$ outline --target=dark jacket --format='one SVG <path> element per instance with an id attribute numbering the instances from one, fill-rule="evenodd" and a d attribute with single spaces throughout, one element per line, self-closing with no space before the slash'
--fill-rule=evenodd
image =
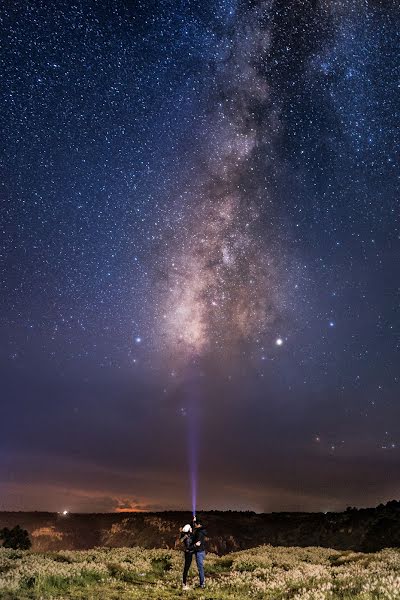
<path id="1" fill-rule="evenodd" d="M 181 533 L 180 538 L 180 542 L 182 543 L 184 552 L 187 553 L 192 553 L 194 552 L 193 539 L 193 535 L 189 533 Z"/>
<path id="2" fill-rule="evenodd" d="M 206 529 L 204 527 L 200 527 L 195 529 L 193 537 L 194 552 L 200 552 L 205 551 L 205 545 L 207 533 Z M 197 542 L 200 542 L 200 545 L 197 545 Z"/>

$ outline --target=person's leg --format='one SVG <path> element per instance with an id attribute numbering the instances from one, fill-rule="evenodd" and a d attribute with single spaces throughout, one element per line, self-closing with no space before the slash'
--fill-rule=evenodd
<path id="1" fill-rule="evenodd" d="M 183 583 L 185 586 L 187 581 L 187 577 L 192 561 L 192 556 L 194 556 L 190 553 L 185 553 L 184 556 L 185 560 L 184 564 L 183 577 Z"/>
<path id="2" fill-rule="evenodd" d="M 199 574 L 200 584 L 202 587 L 205 583 L 204 567 L 205 551 L 200 551 L 202 552 L 198 552 L 195 554 L 196 558 L 196 562 Z"/>

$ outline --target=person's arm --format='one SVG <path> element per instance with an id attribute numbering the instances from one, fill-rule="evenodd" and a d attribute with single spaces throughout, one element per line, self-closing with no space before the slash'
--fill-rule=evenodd
<path id="1" fill-rule="evenodd" d="M 204 531 L 200 530 L 198 533 L 198 540 L 195 545 L 199 547 L 200 546 L 203 544 L 204 544 L 206 536 L 205 535 Z"/>

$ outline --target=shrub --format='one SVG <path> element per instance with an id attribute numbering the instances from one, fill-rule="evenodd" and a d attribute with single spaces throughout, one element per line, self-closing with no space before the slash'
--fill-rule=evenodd
<path id="1" fill-rule="evenodd" d="M 208 574 L 216 575 L 220 573 L 224 573 L 229 572 L 233 564 L 233 560 L 228 558 L 221 558 L 223 559 L 219 559 L 215 560 L 212 564 L 206 565 Z"/>
<path id="2" fill-rule="evenodd" d="M 0 530 L 0 539 L 3 539 L 3 547 L 8 548 L 14 549 L 27 550 L 31 547 L 31 543 L 28 532 L 27 530 L 23 529 L 18 525 L 11 529 L 6 527 Z"/>
<path id="3" fill-rule="evenodd" d="M 166 556 L 152 559 L 151 562 L 152 572 L 153 570 L 154 574 L 158 574 L 161 576 L 172 568 L 171 556 L 167 555 Z"/>

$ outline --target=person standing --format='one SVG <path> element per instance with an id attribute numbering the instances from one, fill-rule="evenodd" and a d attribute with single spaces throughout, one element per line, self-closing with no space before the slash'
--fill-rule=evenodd
<path id="1" fill-rule="evenodd" d="M 180 542 L 182 543 L 184 552 L 184 560 L 183 579 L 182 586 L 184 590 L 188 590 L 187 579 L 188 574 L 192 561 L 194 551 L 192 527 L 189 523 L 182 528 L 180 538 Z"/>
<path id="2" fill-rule="evenodd" d="M 201 588 L 205 588 L 205 576 L 204 569 L 205 551 L 205 547 L 207 532 L 202 522 L 198 520 L 197 521 L 195 516 L 193 520 L 194 527 L 193 544 L 196 563 L 199 575 L 200 585 Z"/>

